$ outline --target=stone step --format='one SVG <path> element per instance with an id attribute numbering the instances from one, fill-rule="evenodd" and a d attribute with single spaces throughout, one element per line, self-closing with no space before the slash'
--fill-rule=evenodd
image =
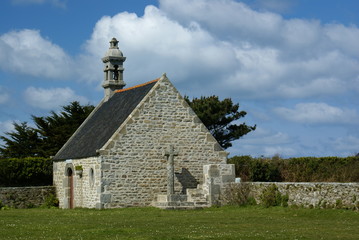
<path id="1" fill-rule="evenodd" d="M 207 206 L 168 206 L 166 207 L 159 207 L 157 208 L 168 210 L 188 210 L 203 209 L 205 207 L 209 207 Z"/>
<path id="2" fill-rule="evenodd" d="M 154 206 L 158 207 L 173 206 L 192 206 L 196 205 L 192 202 L 158 202 L 154 203 Z"/>
<path id="3" fill-rule="evenodd" d="M 181 194 L 172 194 L 170 195 L 157 195 L 157 202 L 186 202 L 187 200 L 187 195 Z"/>
<path id="4" fill-rule="evenodd" d="M 206 202 L 207 200 L 206 196 L 203 192 L 203 190 L 199 189 L 187 189 L 188 201 L 195 202 Z"/>
<path id="5" fill-rule="evenodd" d="M 163 209 L 196 209 L 205 207 L 209 207 L 209 203 L 206 198 L 206 197 L 200 189 L 188 189 L 187 191 L 188 195 L 181 194 L 163 195 L 158 195 L 157 197 L 157 201 L 153 202 L 152 206 Z"/>

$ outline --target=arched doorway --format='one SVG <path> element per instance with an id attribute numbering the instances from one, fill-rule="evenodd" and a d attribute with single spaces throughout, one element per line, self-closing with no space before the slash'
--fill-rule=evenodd
<path id="1" fill-rule="evenodd" d="M 67 195 L 68 207 L 69 208 L 71 209 L 74 208 L 74 185 L 73 172 L 72 168 L 68 167 L 67 170 L 67 184 L 68 182 L 67 191 L 68 191 L 66 195 Z"/>

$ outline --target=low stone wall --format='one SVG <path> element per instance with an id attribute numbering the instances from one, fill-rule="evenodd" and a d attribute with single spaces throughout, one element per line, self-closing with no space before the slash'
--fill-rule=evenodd
<path id="1" fill-rule="evenodd" d="M 52 186 L 40 186 L 38 187 L 12 187 L 0 188 L 0 200 L 1 204 L 7 206 L 17 208 L 23 208 L 38 207 L 44 204 L 46 197 L 51 194 L 55 194 L 55 188 Z"/>
<path id="2" fill-rule="evenodd" d="M 232 183 L 224 185 L 222 200 L 222 204 L 226 204 L 237 201 L 233 198 L 238 198 L 240 194 L 247 194 L 255 199 L 257 203 L 261 202 L 260 197 L 265 189 L 274 184 L 278 187 L 278 191 L 283 195 L 288 195 L 288 204 L 289 206 L 293 205 L 310 208 L 340 208 L 359 209 L 359 183 L 297 183 L 275 182 L 247 182 L 243 183 Z"/>

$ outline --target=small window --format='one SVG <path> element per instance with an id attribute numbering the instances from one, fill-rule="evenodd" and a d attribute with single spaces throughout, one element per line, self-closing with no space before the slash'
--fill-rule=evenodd
<path id="1" fill-rule="evenodd" d="M 119 76 L 119 74 L 118 70 L 119 66 L 118 65 L 114 65 L 114 73 L 113 78 L 114 80 L 118 80 Z"/>
<path id="2" fill-rule="evenodd" d="M 94 185 L 95 180 L 94 176 L 94 172 L 93 168 L 90 168 L 89 173 L 89 181 L 90 187 L 93 187 Z"/>

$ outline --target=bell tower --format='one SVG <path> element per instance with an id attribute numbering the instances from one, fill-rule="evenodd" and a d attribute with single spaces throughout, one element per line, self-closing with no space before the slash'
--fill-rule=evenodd
<path id="1" fill-rule="evenodd" d="M 115 91 L 121 89 L 126 85 L 123 79 L 123 73 L 124 69 L 123 66 L 123 62 L 127 59 L 123 55 L 118 46 L 118 42 L 116 38 L 112 38 L 110 42 L 110 47 L 106 53 L 102 60 L 104 64 L 104 80 L 102 86 L 104 89 L 105 95 L 105 99 L 108 100 L 113 95 Z"/>

